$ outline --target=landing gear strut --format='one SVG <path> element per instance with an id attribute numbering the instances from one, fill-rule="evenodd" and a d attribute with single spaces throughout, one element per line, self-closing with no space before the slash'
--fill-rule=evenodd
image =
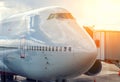
<path id="1" fill-rule="evenodd" d="M 35 82 L 37 81 L 29 78 L 25 79 L 29 82 L 29 81 L 31 82 Z"/>
<path id="2" fill-rule="evenodd" d="M 10 75 L 5 74 L 1 75 L 1 82 L 7 82 L 7 80 L 11 81 L 15 80 L 13 78 L 14 75 Z"/>
<path id="3" fill-rule="evenodd" d="M 67 82 L 67 80 L 65 79 L 58 79 L 54 82 Z"/>

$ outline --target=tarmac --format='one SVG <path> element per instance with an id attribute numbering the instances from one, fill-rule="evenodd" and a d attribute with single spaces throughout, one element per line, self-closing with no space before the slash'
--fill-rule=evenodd
<path id="1" fill-rule="evenodd" d="M 113 64 L 109 64 L 102 62 L 102 67 L 103 65 L 102 70 L 98 75 L 94 76 L 90 76 L 82 75 L 77 77 L 73 79 L 69 79 L 68 82 L 120 82 L 120 74 L 119 73 L 120 69 Z M 9 81 L 9 80 L 6 82 L 33 82 L 31 81 L 25 81 L 27 80 L 23 77 L 19 76 L 17 76 L 17 81 Z"/>
<path id="2" fill-rule="evenodd" d="M 100 73 L 98 75 L 94 76 L 89 76 L 83 75 L 76 78 L 70 81 L 75 82 L 120 82 L 120 74 L 119 73 L 120 69 L 116 66 L 113 64 L 109 64 L 102 62 L 102 69 Z"/>

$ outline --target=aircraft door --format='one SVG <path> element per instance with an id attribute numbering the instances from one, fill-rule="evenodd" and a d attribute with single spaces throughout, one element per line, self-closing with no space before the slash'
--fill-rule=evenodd
<path id="1" fill-rule="evenodd" d="M 20 40 L 20 58 L 25 58 L 26 54 L 25 51 L 26 47 L 25 43 L 26 45 L 26 41 L 25 37 L 21 37 L 23 38 Z"/>

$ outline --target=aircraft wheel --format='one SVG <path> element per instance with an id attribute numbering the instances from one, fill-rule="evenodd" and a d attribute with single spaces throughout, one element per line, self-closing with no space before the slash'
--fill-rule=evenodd
<path id="1" fill-rule="evenodd" d="M 67 80 L 65 79 L 60 80 L 62 79 L 54 81 L 57 82 L 67 82 Z"/>
<path id="2" fill-rule="evenodd" d="M 29 82 L 36 82 L 36 80 L 28 78 L 26 80 Z"/>
<path id="3" fill-rule="evenodd" d="M 67 82 L 67 80 L 65 79 L 63 79 L 62 82 Z"/>

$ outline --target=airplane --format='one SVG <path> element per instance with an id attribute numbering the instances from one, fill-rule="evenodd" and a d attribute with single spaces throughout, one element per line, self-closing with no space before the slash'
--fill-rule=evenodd
<path id="1" fill-rule="evenodd" d="M 90 75 L 90 76 L 98 74 L 101 70 L 102 66 L 100 61 L 96 60 L 97 54 L 97 50 L 96 46 L 94 42 L 87 32 L 81 27 L 78 25 L 75 19 L 71 14 L 69 11 L 64 8 L 60 7 L 44 7 L 46 8 L 42 8 L 10 16 L 0 21 L 0 68 L 1 78 L 2 82 L 6 82 L 6 79 L 14 80 L 13 77 L 15 75 L 20 75 L 25 77 L 29 80 L 30 79 L 42 81 L 46 81 L 65 82 L 67 81 L 67 79 L 75 77 L 82 74 Z"/>

